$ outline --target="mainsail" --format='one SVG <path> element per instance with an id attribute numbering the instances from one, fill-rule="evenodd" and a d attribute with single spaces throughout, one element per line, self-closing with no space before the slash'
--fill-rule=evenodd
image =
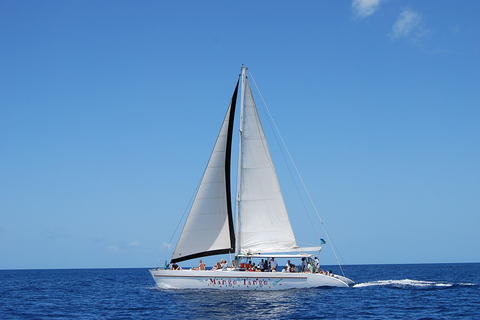
<path id="1" fill-rule="evenodd" d="M 172 257 L 172 262 L 178 262 L 199 257 L 233 252 L 235 248 L 235 236 L 234 232 L 231 199 L 230 175 L 231 161 L 231 143 L 232 139 L 235 109 L 238 89 L 238 81 L 236 87 L 213 150 L 187 219 Z"/>
<path id="2" fill-rule="evenodd" d="M 292 251 L 298 248 L 290 222 L 268 146 L 248 80 L 245 78 L 243 126 L 242 141 L 241 178 L 239 197 L 239 206 L 240 224 L 239 231 L 241 254 L 249 254 Z"/>

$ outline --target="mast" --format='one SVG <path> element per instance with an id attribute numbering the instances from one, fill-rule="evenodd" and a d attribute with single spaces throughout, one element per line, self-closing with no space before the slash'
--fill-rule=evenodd
<path id="1" fill-rule="evenodd" d="M 240 250 L 240 231 L 241 227 L 239 222 L 240 220 L 240 212 L 241 176 L 242 158 L 243 131 L 243 127 L 244 105 L 245 85 L 246 77 L 246 70 L 249 69 L 242 64 L 241 71 L 241 104 L 239 132 L 239 148 L 238 157 L 237 180 L 237 185 L 236 208 L 236 227 L 237 231 L 236 236 L 235 255 L 235 259 L 237 261 Z"/>

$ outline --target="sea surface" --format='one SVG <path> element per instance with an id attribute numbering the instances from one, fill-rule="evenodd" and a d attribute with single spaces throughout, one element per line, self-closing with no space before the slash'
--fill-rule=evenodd
<path id="1" fill-rule="evenodd" d="M 332 288 L 294 289 L 282 291 L 163 290 L 156 287 L 147 269 L 76 269 L 54 270 L 0 270 L 0 319 L 206 319 L 251 319 L 255 320 L 274 319 L 480 319 L 480 263 L 466 264 L 361 265 L 344 266 L 345 275 L 356 281 L 356 285 L 351 288 Z M 339 273 L 338 267 L 321 266 Z"/>

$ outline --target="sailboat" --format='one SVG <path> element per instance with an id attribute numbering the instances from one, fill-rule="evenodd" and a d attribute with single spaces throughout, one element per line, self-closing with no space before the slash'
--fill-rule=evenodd
<path id="1" fill-rule="evenodd" d="M 193 268 L 186 270 L 162 268 L 151 269 L 150 273 L 158 286 L 164 289 L 221 289 L 244 290 L 277 290 L 295 288 L 320 287 L 347 287 L 354 282 L 343 276 L 309 272 L 276 272 L 276 267 L 270 272 L 250 272 L 249 260 L 262 258 L 270 261 L 281 258 L 302 258 L 312 261 L 314 257 L 320 253 L 321 246 L 304 248 L 298 246 L 292 229 L 275 170 L 246 72 L 247 68 L 243 66 L 211 155 L 170 262 L 175 264 L 183 261 L 221 254 L 236 254 L 231 267 L 214 270 L 198 270 L 203 268 Z M 237 187 L 236 198 L 232 201 L 231 190 L 231 160 L 234 120 L 239 84 L 241 84 L 240 95 L 239 156 L 237 168 Z M 233 215 L 233 201 L 236 209 Z"/>

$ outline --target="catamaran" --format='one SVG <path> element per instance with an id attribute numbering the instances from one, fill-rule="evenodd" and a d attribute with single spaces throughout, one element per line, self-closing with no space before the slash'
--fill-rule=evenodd
<path id="1" fill-rule="evenodd" d="M 290 222 L 270 153 L 246 72 L 247 68 L 242 66 L 241 72 L 211 155 L 170 262 L 174 264 L 183 261 L 221 254 L 235 254 L 235 258 L 230 268 L 219 268 L 215 271 L 196 268 L 185 270 L 173 270 L 166 268 L 151 269 L 150 273 L 158 286 L 164 289 L 214 289 L 273 290 L 314 287 L 347 287 L 354 282 L 343 276 L 310 272 L 249 272 L 248 262 L 253 258 L 273 259 L 278 258 L 304 258 L 311 261 L 315 255 L 319 255 L 322 246 L 301 248 L 297 244 Z M 241 82 L 240 99 L 239 154 L 237 169 L 237 190 L 235 202 L 236 209 L 233 215 L 231 188 L 231 160 L 234 120 L 239 84 Z"/>

